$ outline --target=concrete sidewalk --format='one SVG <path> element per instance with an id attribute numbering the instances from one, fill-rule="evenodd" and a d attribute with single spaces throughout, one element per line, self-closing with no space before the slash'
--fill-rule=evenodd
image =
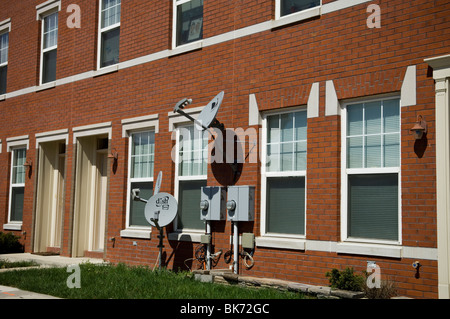
<path id="1" fill-rule="evenodd" d="M 38 267 L 66 267 L 70 265 L 85 263 L 87 262 L 97 264 L 108 263 L 101 259 L 91 258 L 77 258 L 63 257 L 58 255 L 44 256 L 27 253 L 18 253 L 16 254 L 4 254 L 0 255 L 0 260 L 6 260 L 10 262 L 27 261 L 33 261 L 39 265 Z M 13 287 L 9 287 L 0 285 L 0 299 L 61 299 L 56 297 L 32 292 L 21 290 Z M 9 271 L 14 269 L 0 269 L 0 272 Z M 27 269 L 25 268 L 15 268 L 18 269 Z"/>

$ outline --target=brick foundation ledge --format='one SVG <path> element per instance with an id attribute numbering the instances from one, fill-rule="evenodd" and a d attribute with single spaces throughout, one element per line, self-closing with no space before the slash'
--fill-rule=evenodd
<path id="1" fill-rule="evenodd" d="M 331 287 L 317 286 L 270 278 L 262 278 L 247 276 L 236 275 L 226 268 L 221 270 L 194 270 L 193 273 L 196 280 L 203 282 L 207 282 L 227 284 L 238 284 L 243 286 L 259 288 L 267 288 L 278 289 L 284 291 L 300 292 L 306 294 L 314 295 L 319 298 L 340 299 L 359 299 L 364 298 L 364 292 L 356 292 L 334 289 L 329 288 Z"/>

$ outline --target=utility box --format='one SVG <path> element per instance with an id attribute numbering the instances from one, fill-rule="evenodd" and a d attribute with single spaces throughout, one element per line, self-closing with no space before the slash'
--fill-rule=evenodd
<path id="1" fill-rule="evenodd" d="M 254 217 L 254 204 L 255 186 L 228 186 L 227 211 L 227 219 L 233 221 L 253 221 Z"/>
<path id="2" fill-rule="evenodd" d="M 241 242 L 242 248 L 247 249 L 254 249 L 255 247 L 255 235 L 252 233 L 243 233 L 241 238 Z"/>
<path id="3" fill-rule="evenodd" d="M 210 186 L 201 188 L 200 211 L 200 216 L 201 220 L 218 221 L 225 219 L 226 211 L 226 192 L 225 188 L 216 186 Z"/>

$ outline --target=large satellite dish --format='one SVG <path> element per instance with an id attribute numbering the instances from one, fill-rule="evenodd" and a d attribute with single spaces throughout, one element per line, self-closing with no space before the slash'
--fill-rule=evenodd
<path id="1" fill-rule="evenodd" d="M 224 129 L 224 125 L 216 119 L 217 114 L 223 100 L 224 92 L 222 91 L 209 102 L 203 109 L 199 115 L 197 119 L 195 119 L 191 116 L 183 111 L 184 107 L 192 103 L 192 99 L 182 99 L 175 105 L 174 112 L 178 113 L 186 117 L 195 123 L 197 129 L 202 130 L 206 130 L 213 126 L 222 130 Z"/>
<path id="2" fill-rule="evenodd" d="M 145 207 L 145 211 L 144 212 L 146 220 L 150 223 L 150 225 L 159 229 L 168 225 L 174 220 L 177 214 L 178 209 L 178 205 L 176 199 L 169 193 L 162 192 L 152 196 L 148 201 Z"/>

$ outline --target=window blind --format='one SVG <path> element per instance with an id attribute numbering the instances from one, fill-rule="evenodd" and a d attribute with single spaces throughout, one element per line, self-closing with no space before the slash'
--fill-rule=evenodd
<path id="1" fill-rule="evenodd" d="M 274 233 L 293 234 L 300 235 L 304 234 L 305 224 L 305 177 L 276 177 L 274 178 L 267 178 L 267 232 Z"/>
<path id="2" fill-rule="evenodd" d="M 398 174 L 364 174 L 360 175 L 348 175 L 348 233 L 349 237 L 391 240 L 398 240 Z"/>

